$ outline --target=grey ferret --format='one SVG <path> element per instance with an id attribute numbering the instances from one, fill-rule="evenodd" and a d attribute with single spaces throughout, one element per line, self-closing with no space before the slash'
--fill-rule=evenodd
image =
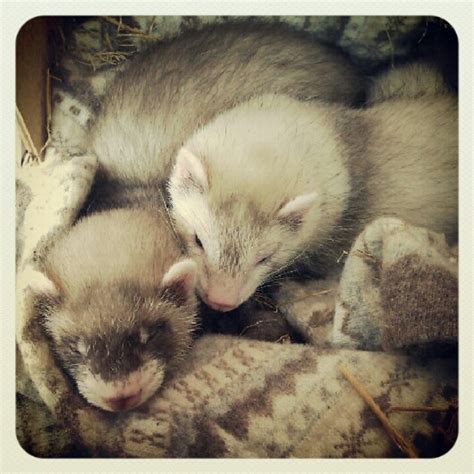
<path id="1" fill-rule="evenodd" d="M 132 58 L 124 71 L 118 73 L 106 94 L 102 108 L 92 129 L 88 146 L 99 158 L 101 176 L 110 181 L 147 183 L 166 180 L 169 175 L 172 160 L 182 144 L 197 127 L 206 123 L 218 114 L 251 97 L 267 93 L 281 93 L 303 100 L 322 100 L 350 104 L 364 97 L 365 80 L 338 50 L 313 42 L 306 36 L 294 32 L 282 25 L 272 25 L 249 22 L 237 22 L 203 28 L 199 31 L 185 33 L 176 39 L 156 45 Z"/>
<path id="2" fill-rule="evenodd" d="M 166 377 L 172 372 L 191 344 L 195 324 L 196 306 L 195 288 L 196 268 L 195 262 L 183 257 L 165 215 L 155 210 L 135 209 L 110 210 L 94 214 L 81 220 L 56 242 L 43 263 L 43 271 L 51 284 L 39 300 L 46 330 L 50 335 L 53 347 L 66 371 L 72 376 L 80 393 L 93 405 L 109 411 L 119 411 L 131 409 L 146 401 L 161 385 Z"/>
<path id="3" fill-rule="evenodd" d="M 353 239 L 371 219 L 383 216 L 396 216 L 410 223 L 452 236 L 457 232 L 458 177 L 457 99 L 434 86 L 423 89 L 425 81 L 437 84 L 436 70 L 408 67 L 401 71 L 395 70 L 391 86 L 386 75 L 382 76 L 383 85 L 372 93 L 374 106 L 358 110 L 330 104 L 304 103 L 283 95 L 266 95 L 252 99 L 220 115 L 196 132 L 178 153 L 169 184 L 172 212 L 178 230 L 187 244 L 189 254 L 198 264 L 198 294 L 207 305 L 219 311 L 231 311 L 243 303 L 260 287 L 308 256 L 318 257 L 307 261 L 313 267 L 325 253 L 330 255 L 337 248 L 349 249 Z M 424 75 L 425 80 L 417 81 L 421 90 L 409 89 L 405 98 L 398 88 L 415 73 Z"/>

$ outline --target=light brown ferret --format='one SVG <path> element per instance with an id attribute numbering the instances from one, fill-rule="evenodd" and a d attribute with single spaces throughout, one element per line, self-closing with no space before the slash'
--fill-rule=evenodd
<path id="1" fill-rule="evenodd" d="M 122 209 L 97 213 L 81 220 L 57 242 L 47 256 L 43 269 L 51 284 L 39 299 L 45 327 L 51 338 L 52 344 L 63 366 L 76 382 L 79 392 L 92 404 L 109 411 L 118 411 L 131 409 L 146 401 L 159 387 L 186 352 L 192 340 L 196 311 L 195 283 L 196 269 L 195 263 L 183 257 L 165 215 L 156 210 Z"/>

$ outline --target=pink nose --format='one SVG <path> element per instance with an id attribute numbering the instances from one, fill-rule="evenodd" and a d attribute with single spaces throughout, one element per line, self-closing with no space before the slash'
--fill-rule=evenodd
<path id="1" fill-rule="evenodd" d="M 213 309 L 222 312 L 226 312 L 230 311 L 234 309 L 239 305 L 235 304 L 230 304 L 217 301 L 209 300 L 211 299 L 206 299 L 206 301 L 207 305 L 211 307 Z"/>
<path id="2" fill-rule="evenodd" d="M 207 287 L 204 292 L 204 300 L 207 305 L 218 311 L 225 312 L 230 311 L 236 308 L 240 305 L 240 288 L 239 283 L 225 276 L 220 277 L 216 277 L 210 280 Z"/>
<path id="3" fill-rule="evenodd" d="M 113 398 L 109 398 L 104 400 L 106 404 L 110 407 L 112 411 L 123 411 L 133 407 L 139 404 L 141 395 L 141 390 L 131 395 L 115 397 Z"/>
<path id="4" fill-rule="evenodd" d="M 218 311 L 225 312 L 230 311 L 234 309 L 239 306 L 240 301 L 238 299 L 237 295 L 233 296 L 217 294 L 213 291 L 205 292 L 204 302 L 209 306 L 214 309 Z"/>

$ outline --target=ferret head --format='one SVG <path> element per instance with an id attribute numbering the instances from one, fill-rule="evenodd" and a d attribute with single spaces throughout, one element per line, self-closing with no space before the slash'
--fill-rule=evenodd
<path id="1" fill-rule="evenodd" d="M 276 191 L 274 200 L 261 197 L 272 188 L 263 182 L 269 176 L 261 177 L 256 169 L 252 180 L 242 181 L 236 185 L 237 175 L 226 188 L 226 180 L 216 176 L 217 171 L 206 164 L 206 157 L 189 147 L 180 149 L 170 180 L 169 185 L 173 217 L 179 231 L 187 245 L 189 254 L 198 265 L 197 291 L 201 299 L 213 309 L 224 312 L 231 311 L 252 296 L 258 287 L 278 274 L 287 266 L 301 249 L 302 227 L 308 212 L 317 198 L 317 192 L 307 192 L 297 195 Z M 258 191 L 259 179 L 265 189 Z"/>
<path id="2" fill-rule="evenodd" d="M 51 337 L 55 349 L 65 368 L 76 382 L 79 391 L 90 403 L 105 410 L 116 412 L 131 409 L 145 402 L 161 385 L 168 372 L 182 357 L 190 345 L 194 326 L 196 307 L 195 288 L 196 264 L 188 259 L 184 259 L 171 266 L 157 287 L 125 280 L 109 282 L 91 281 L 84 283 L 82 288 L 76 289 L 73 294 L 52 278 L 41 289 L 45 328 Z"/>

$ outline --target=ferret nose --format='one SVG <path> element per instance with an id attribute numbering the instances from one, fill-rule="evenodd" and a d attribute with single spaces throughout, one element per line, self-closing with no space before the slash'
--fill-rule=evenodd
<path id="1" fill-rule="evenodd" d="M 232 310 L 236 308 L 238 306 L 236 305 L 231 305 L 223 303 L 216 302 L 208 299 L 207 304 L 213 309 L 222 312 L 227 312 Z"/>
<path id="2" fill-rule="evenodd" d="M 123 396 L 105 399 L 105 403 L 110 407 L 112 411 L 123 411 L 133 407 L 139 404 L 141 394 L 141 390 L 131 395 Z"/>
<path id="3" fill-rule="evenodd" d="M 239 306 L 239 300 L 236 298 L 225 298 L 217 296 L 212 294 L 207 293 L 205 300 L 206 304 L 215 310 L 222 312 L 227 312 L 233 310 Z"/>
<path id="4" fill-rule="evenodd" d="M 241 302 L 239 286 L 238 282 L 225 276 L 216 276 L 215 278 L 210 280 L 206 289 L 205 288 L 204 297 L 205 303 L 213 309 L 223 312 L 231 311 L 239 306 Z"/>

